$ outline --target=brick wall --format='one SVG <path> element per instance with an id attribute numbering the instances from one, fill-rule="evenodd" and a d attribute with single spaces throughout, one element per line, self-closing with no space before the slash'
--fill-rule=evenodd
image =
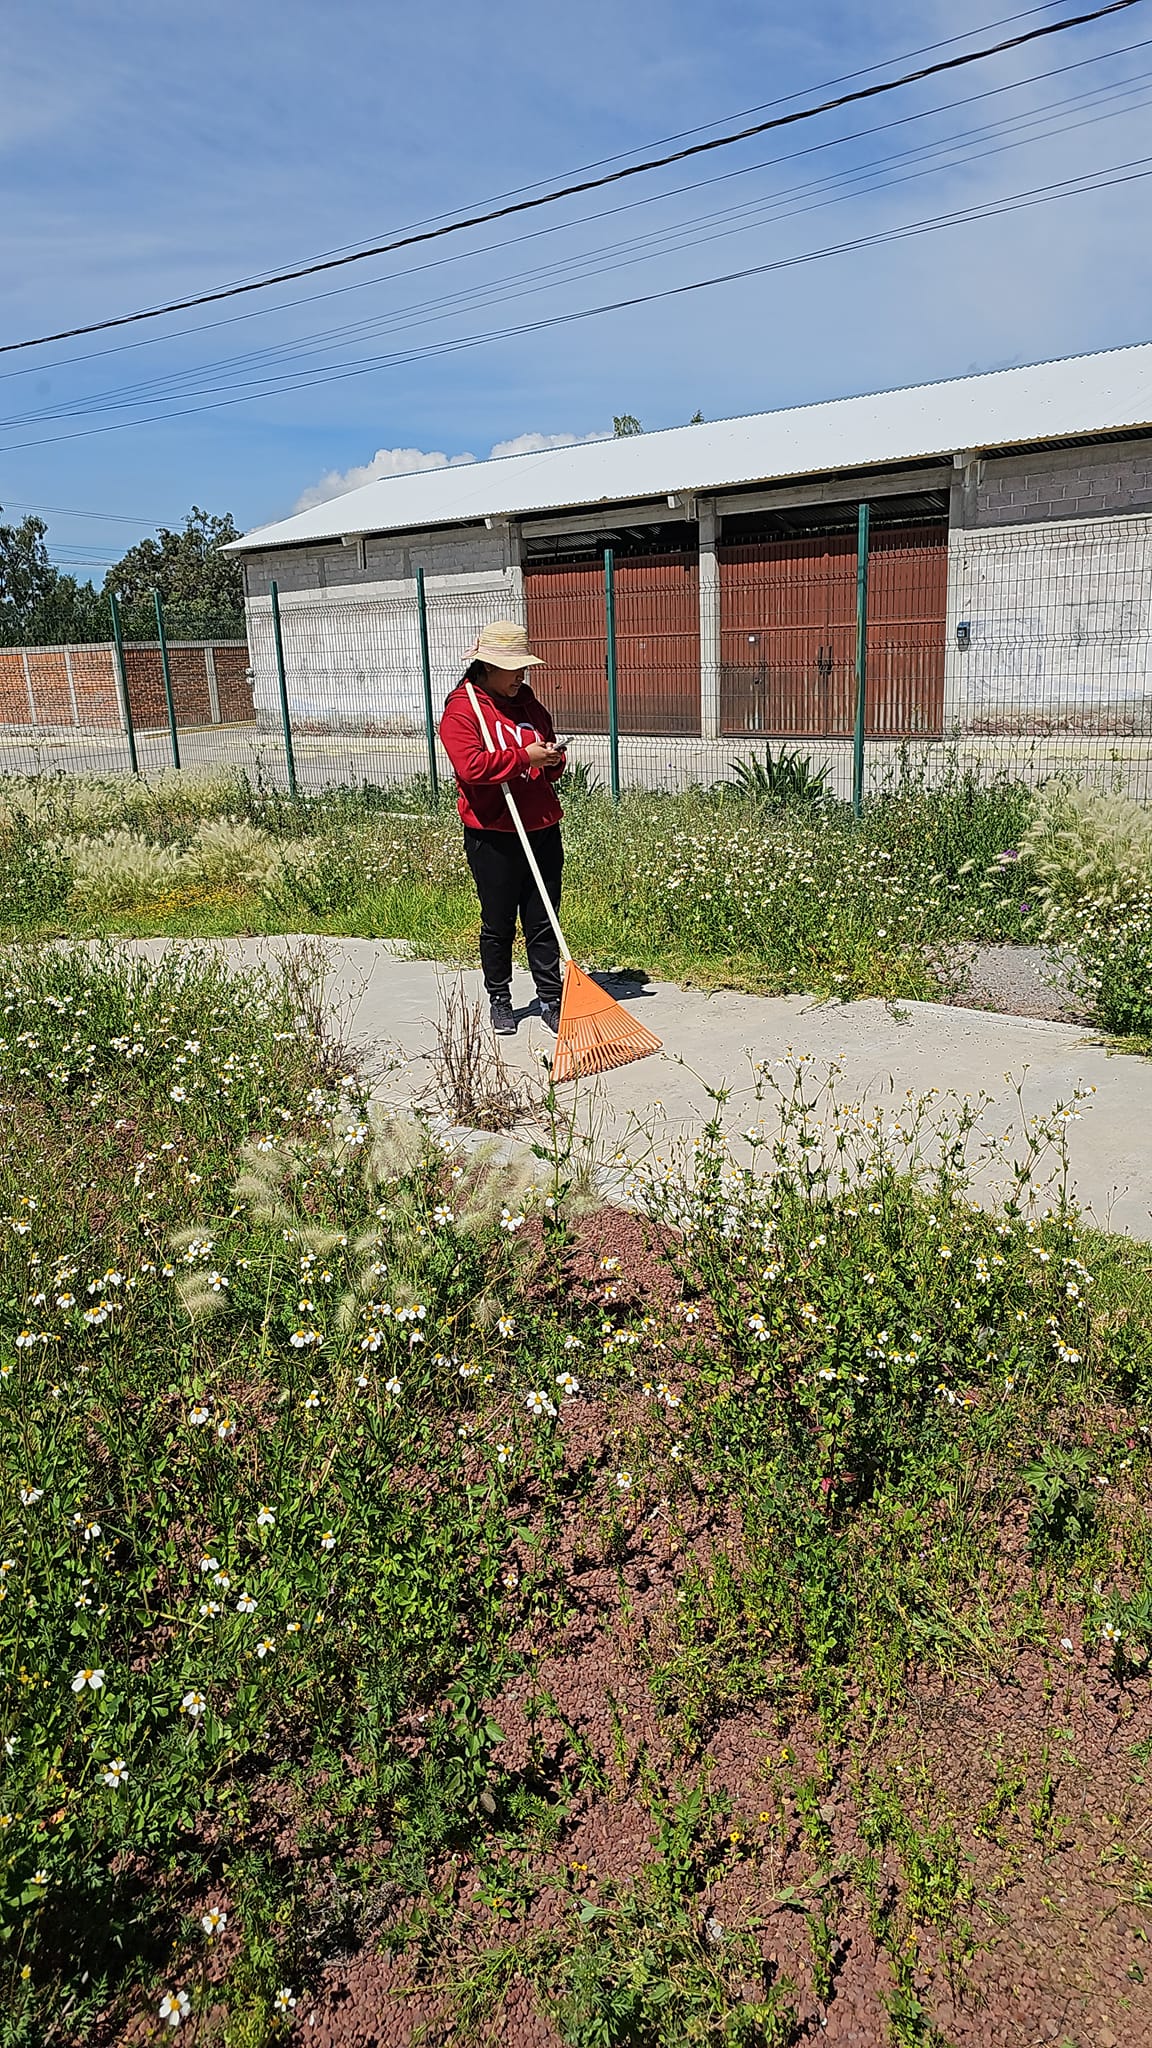
<path id="1" fill-rule="evenodd" d="M 970 529 L 1152 511 L 1152 440 L 1141 440 L 984 459 L 954 494 L 952 525 Z"/>
<path id="2" fill-rule="evenodd" d="M 0 727 L 100 730 L 118 730 L 122 724 L 113 647 L 108 643 L 64 647 L 0 648 Z M 188 728 L 225 723 L 252 723 L 254 716 L 246 643 L 172 643 L 168 649 L 177 726 Z M 165 728 L 167 716 L 159 647 L 130 643 L 125 650 L 125 665 L 132 718 L 137 730 Z"/>

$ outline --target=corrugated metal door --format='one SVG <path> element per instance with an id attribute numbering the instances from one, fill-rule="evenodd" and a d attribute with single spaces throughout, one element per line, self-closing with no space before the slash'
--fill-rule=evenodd
<path id="1" fill-rule="evenodd" d="M 856 540 L 853 532 L 834 532 L 813 537 L 757 541 L 718 549 L 721 601 L 721 731 L 726 734 L 827 737 L 849 735 L 853 729 L 855 701 Z M 873 530 L 869 575 L 868 729 L 876 735 L 939 731 L 942 722 L 947 541 L 946 524 Z"/>
<path id="2" fill-rule="evenodd" d="M 532 675 L 535 689 L 551 711 L 557 730 L 563 733 L 603 733 L 607 728 L 607 693 L 605 659 L 604 583 L 602 562 L 593 557 L 560 563 L 525 564 L 523 575 L 529 642 L 546 666 Z"/>
<path id="3" fill-rule="evenodd" d="M 725 734 L 760 733 L 780 736 L 848 733 L 852 727 L 855 601 L 855 540 L 848 534 L 832 533 L 812 538 L 761 541 L 718 549 L 721 601 L 721 729 Z"/>
<path id="4" fill-rule="evenodd" d="M 621 555 L 615 559 L 618 688 L 620 731 L 637 735 L 691 734 L 700 732 L 698 556 L 678 551 L 659 555 Z M 524 565 L 524 583 L 528 631 L 532 648 L 546 661 L 539 685 L 559 729 L 575 733 L 604 733 L 607 729 L 606 641 L 603 561 L 598 557 L 576 561 Z"/>
<path id="5" fill-rule="evenodd" d="M 941 733 L 943 727 L 947 561 L 947 526 L 935 522 L 921 526 L 884 529 L 873 532 L 869 560 L 866 724 L 868 732 L 878 737 Z"/>
<path id="6" fill-rule="evenodd" d="M 620 727 L 625 734 L 686 735 L 700 733 L 700 693 L 698 552 L 619 557 L 615 564 L 618 682 Z"/>

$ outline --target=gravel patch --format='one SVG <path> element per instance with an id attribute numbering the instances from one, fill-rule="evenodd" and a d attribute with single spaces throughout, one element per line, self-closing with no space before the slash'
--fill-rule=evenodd
<path id="1" fill-rule="evenodd" d="M 944 948 L 936 964 L 944 986 L 943 1001 L 951 1006 L 987 1010 L 1010 1015 L 1070 1023 L 1091 1023 L 1091 1012 L 1072 987 L 1073 957 L 1047 947 L 1002 945 L 968 946 Z"/>

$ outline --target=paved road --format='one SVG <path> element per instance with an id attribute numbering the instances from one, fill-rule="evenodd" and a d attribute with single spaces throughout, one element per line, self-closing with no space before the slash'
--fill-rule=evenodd
<path id="1" fill-rule="evenodd" d="M 803 997 L 763 998 L 729 992 L 710 995 L 662 983 L 616 990 L 663 1042 L 663 1053 L 565 1091 L 582 1131 L 594 1135 L 598 1158 L 636 1161 L 691 1140 L 717 1108 L 708 1088 L 731 1090 L 720 1114 L 733 1135 L 775 1118 L 767 1105 L 757 1102 L 752 1063 L 808 1055 L 815 1074 L 839 1060 L 841 1098 L 891 1104 L 933 1090 L 971 1099 L 992 1098 L 979 1127 L 990 1135 L 1013 1134 L 1002 1156 L 984 1166 L 977 1183 L 992 1191 L 1004 1185 L 1007 1159 L 1022 1156 L 1022 1121 L 1073 1100 L 1078 1086 L 1096 1090 L 1067 1130 L 1077 1196 L 1098 1224 L 1148 1238 L 1152 1230 L 1152 1062 L 1109 1054 L 1076 1025 L 915 1003 L 889 1007 L 875 1000 L 828 1007 Z M 392 1102 L 411 1100 L 433 1079 L 437 1024 L 447 992 L 461 982 L 470 999 L 482 993 L 478 974 L 407 957 L 384 940 L 320 940 L 328 959 L 327 1005 L 337 1033 L 383 1067 L 377 1091 Z M 551 1041 L 538 1019 L 528 1019 L 515 1039 L 500 1042 L 510 1065 L 525 1075 L 539 1074 Z M 221 942 L 228 956 L 245 965 L 270 961 L 295 941 L 253 939 Z M 532 988 L 522 976 L 513 994 L 527 1006 Z M 181 941 L 140 941 L 149 954 Z"/>
<path id="2" fill-rule="evenodd" d="M 904 742 L 869 739 L 865 759 L 867 789 L 880 790 L 900 781 L 904 754 L 930 783 L 961 767 L 985 779 L 995 774 L 1015 775 L 1034 785 L 1055 777 L 1120 789 L 1142 801 L 1152 801 L 1152 739 L 1102 736 L 966 735 L 954 740 Z M 299 730 L 292 741 L 299 788 L 312 792 L 361 783 L 402 784 L 426 773 L 427 757 L 423 732 L 316 734 Z M 746 734 L 711 741 L 689 737 L 620 736 L 619 758 L 623 787 L 677 790 L 726 779 L 735 759 L 750 755 L 763 760 L 764 738 Z M 130 771 L 124 733 L 0 728 L 0 774 L 117 775 Z M 282 789 L 287 785 L 283 741 L 278 734 L 238 725 L 181 731 L 182 765 L 193 772 L 230 766 L 245 772 L 257 786 Z M 830 785 L 842 799 L 851 793 L 853 748 L 848 738 L 799 739 L 796 749 L 827 770 Z M 171 771 L 168 733 L 152 730 L 136 734 L 141 770 L 151 778 Z M 575 739 L 570 752 L 607 786 L 610 776 L 608 739 L 589 734 Z M 447 783 L 452 773 L 442 752 L 439 771 Z M 791 743 L 776 740 L 773 752 Z"/>

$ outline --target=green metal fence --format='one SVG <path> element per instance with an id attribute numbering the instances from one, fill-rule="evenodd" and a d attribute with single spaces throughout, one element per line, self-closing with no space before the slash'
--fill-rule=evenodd
<path id="1" fill-rule="evenodd" d="M 439 711 L 483 625 L 499 617 L 521 617 L 543 662 L 531 680 L 570 742 L 569 757 L 617 798 L 633 788 L 676 789 L 721 783 L 738 763 L 792 752 L 859 811 L 868 794 L 905 774 L 1017 776 L 1035 784 L 1055 776 L 1117 788 L 1152 802 L 1152 516 L 1053 522 L 1049 529 L 952 531 L 933 505 L 873 503 L 728 521 L 707 564 L 689 527 L 576 538 L 527 557 L 517 581 L 415 574 L 380 595 L 349 588 L 268 592 L 250 600 L 248 643 L 170 641 L 160 596 L 154 599 L 155 643 L 127 640 L 114 598 L 107 646 L 0 650 L 0 774 L 153 774 L 231 769 L 290 793 L 361 784 L 422 786 L 434 799 L 452 777 L 436 736 Z"/>

